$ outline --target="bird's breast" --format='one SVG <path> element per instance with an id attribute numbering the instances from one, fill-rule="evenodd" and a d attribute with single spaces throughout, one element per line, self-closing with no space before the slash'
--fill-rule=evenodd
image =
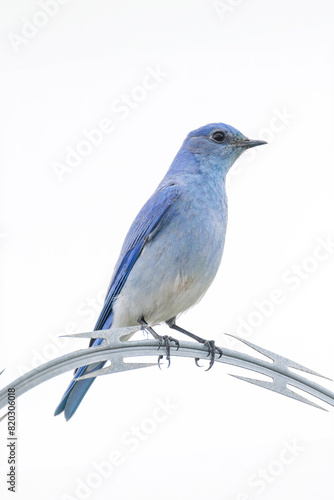
<path id="1" fill-rule="evenodd" d="M 184 197 L 179 204 L 173 205 L 162 227 L 145 246 L 128 277 L 123 289 L 115 304 L 115 322 L 120 326 L 133 325 L 140 316 L 144 316 L 147 322 L 153 324 L 166 321 L 188 309 L 201 299 L 211 284 L 218 270 L 221 260 L 224 246 L 227 218 L 227 211 L 223 201 L 215 203 L 205 203 L 205 200 Z"/>

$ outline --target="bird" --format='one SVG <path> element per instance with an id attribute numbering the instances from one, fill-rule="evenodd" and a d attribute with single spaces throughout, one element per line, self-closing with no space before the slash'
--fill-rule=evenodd
<path id="1" fill-rule="evenodd" d="M 228 205 L 225 187 L 227 173 L 239 156 L 246 150 L 267 143 L 262 140 L 250 140 L 235 128 L 223 123 L 210 123 L 189 133 L 161 182 L 135 218 L 126 236 L 113 272 L 103 307 L 93 330 L 123 327 L 139 324 L 161 342 L 165 347 L 168 361 L 172 341 L 178 346 L 178 340 L 166 335 L 162 337 L 155 332 L 154 326 L 165 323 L 171 328 L 207 345 L 211 368 L 216 354 L 223 354 L 214 343 L 189 332 L 176 324 L 176 318 L 200 301 L 214 280 L 222 259 L 228 216 Z M 95 378 L 76 380 L 80 376 L 103 367 L 105 361 L 77 368 L 71 382 L 55 411 L 55 416 L 63 412 L 67 421 L 72 417 Z M 90 346 L 100 345 L 104 339 L 91 339 Z"/>

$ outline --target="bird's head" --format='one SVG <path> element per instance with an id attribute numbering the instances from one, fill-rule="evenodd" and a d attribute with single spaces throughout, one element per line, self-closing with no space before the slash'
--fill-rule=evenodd
<path id="1" fill-rule="evenodd" d="M 189 133 L 183 145 L 184 148 L 198 157 L 201 163 L 215 165 L 224 170 L 226 174 L 230 168 L 239 156 L 247 149 L 261 145 L 266 144 L 266 142 L 261 140 L 251 140 L 246 137 L 240 132 L 231 126 L 221 123 L 213 123 L 202 127 Z"/>

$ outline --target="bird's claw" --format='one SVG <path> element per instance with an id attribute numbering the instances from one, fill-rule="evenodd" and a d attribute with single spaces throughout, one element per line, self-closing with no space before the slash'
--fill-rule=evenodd
<path id="1" fill-rule="evenodd" d="M 176 350 L 178 350 L 180 346 L 179 341 L 176 339 L 170 336 L 164 335 L 166 336 L 161 336 L 159 339 L 159 345 L 158 350 L 160 349 L 162 345 L 165 347 L 166 351 L 166 360 L 168 361 L 168 365 L 167 368 L 169 368 L 170 364 L 170 346 L 173 341 L 176 345 Z M 159 355 L 158 360 L 158 365 L 161 370 L 161 365 L 160 363 L 163 358 L 163 355 Z"/>
<path id="2" fill-rule="evenodd" d="M 201 366 L 199 363 L 200 358 L 195 358 L 195 363 L 197 367 L 202 368 L 202 364 Z"/>
<path id="3" fill-rule="evenodd" d="M 161 366 L 161 360 L 163 359 L 163 355 L 159 355 L 158 358 L 158 366 L 160 370 L 162 369 Z M 169 363 L 170 365 L 170 362 Z M 169 365 L 168 366 L 169 368 Z"/>
<path id="4" fill-rule="evenodd" d="M 206 356 L 210 356 L 210 360 L 209 367 L 204 371 L 209 371 L 212 367 L 214 363 L 215 359 L 215 354 L 217 350 L 220 359 L 223 353 L 222 349 L 216 346 L 215 347 L 215 343 L 214 339 L 209 341 L 207 340 L 203 342 L 208 348 L 208 355 Z M 198 363 L 200 358 L 195 358 L 195 363 L 197 367 L 203 367 Z"/>

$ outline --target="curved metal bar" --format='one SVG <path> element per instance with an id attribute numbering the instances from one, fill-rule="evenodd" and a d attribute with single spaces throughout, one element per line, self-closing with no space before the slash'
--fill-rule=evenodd
<path id="1" fill-rule="evenodd" d="M 0 391 L 0 408 L 4 407 L 7 402 L 8 388 L 15 388 L 17 397 L 43 382 L 68 371 L 81 366 L 102 361 L 110 361 L 111 365 L 85 375 L 79 379 L 89 378 L 107 374 L 147 367 L 156 366 L 158 363 L 148 363 L 126 362 L 124 358 L 143 356 L 152 356 L 160 354 L 164 351 L 159 349 L 159 341 L 154 339 L 122 342 L 122 336 L 135 333 L 141 327 L 136 326 L 124 328 L 98 331 L 72 335 L 67 337 L 90 338 L 103 338 L 104 342 L 99 346 L 75 351 L 50 361 L 32 370 L 19 378 Z M 290 370 L 293 369 L 313 375 L 321 377 L 323 376 L 289 359 L 262 348 L 243 339 L 230 335 L 267 357 L 268 362 L 238 351 L 222 348 L 223 354 L 219 359 L 217 354 L 215 361 L 260 373 L 272 379 L 267 381 L 250 378 L 237 375 L 231 375 L 237 378 L 281 394 L 321 409 L 325 409 L 290 389 L 288 385 L 298 389 L 334 407 L 334 393 L 328 389 Z M 206 359 L 208 355 L 207 349 L 203 344 L 191 342 L 180 341 L 179 349 L 171 345 L 171 356 Z"/>

